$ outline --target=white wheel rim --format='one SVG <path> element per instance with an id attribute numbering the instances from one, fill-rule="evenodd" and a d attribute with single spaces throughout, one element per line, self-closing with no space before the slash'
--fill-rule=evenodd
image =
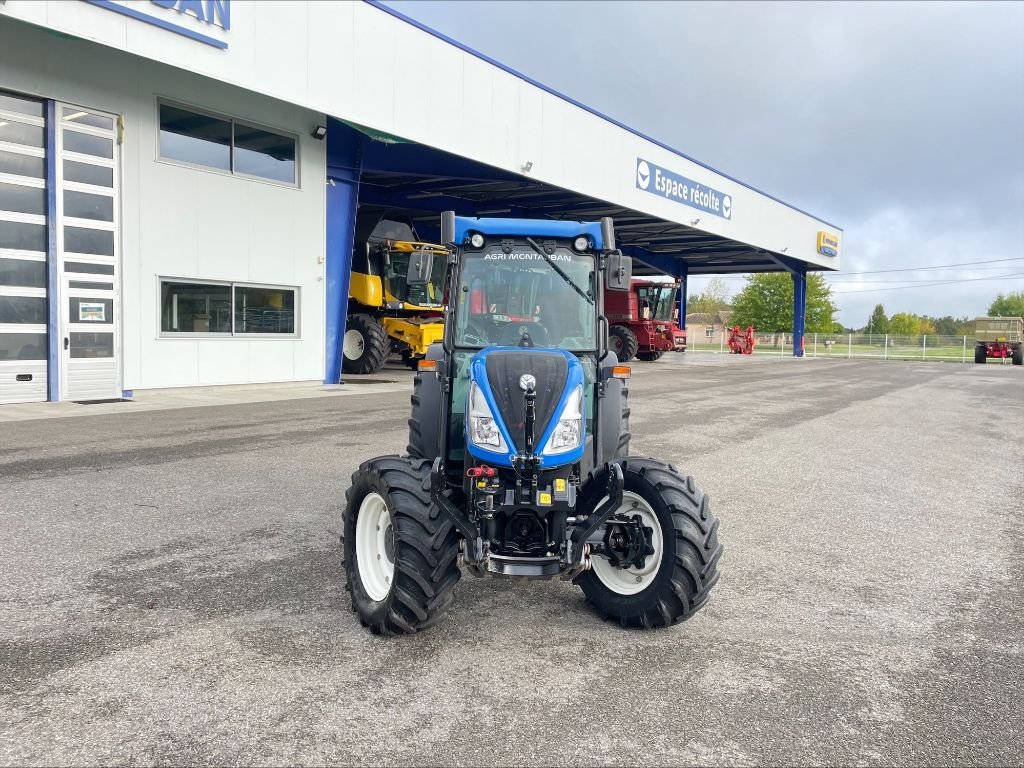
<path id="1" fill-rule="evenodd" d="M 362 334 L 357 330 L 352 329 L 346 331 L 343 341 L 343 353 L 346 358 L 352 360 L 356 360 L 362 357 L 365 347 L 365 342 Z"/>
<path id="2" fill-rule="evenodd" d="M 591 568 L 602 584 L 615 593 L 622 595 L 634 595 L 642 591 L 652 584 L 656 577 L 663 558 L 664 544 L 661 527 L 657 517 L 650 505 L 640 495 L 627 491 L 623 495 L 622 505 L 614 512 L 629 518 L 636 514 L 640 515 L 644 526 L 652 528 L 651 543 L 655 553 L 646 558 L 644 568 L 638 569 L 632 566 L 625 568 L 613 567 L 604 556 L 593 556 Z M 597 506 L 605 502 L 604 498 Z"/>
<path id="3" fill-rule="evenodd" d="M 391 517 L 384 498 L 376 492 L 371 492 L 364 499 L 360 506 L 356 521 L 356 558 L 359 575 L 364 589 L 371 599 L 378 602 L 384 600 L 390 592 L 394 576 L 393 554 L 388 553 L 387 538 L 393 535 Z"/>

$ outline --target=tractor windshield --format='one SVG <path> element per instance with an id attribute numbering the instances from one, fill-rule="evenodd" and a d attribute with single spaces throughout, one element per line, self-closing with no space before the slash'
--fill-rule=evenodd
<path id="1" fill-rule="evenodd" d="M 443 295 L 447 262 L 447 252 L 436 251 L 434 255 L 430 282 L 425 285 L 407 286 L 408 266 L 411 254 L 410 249 L 390 250 L 388 263 L 384 269 L 385 288 L 393 299 L 412 305 L 423 307 L 441 307 L 443 303 Z"/>
<path id="2" fill-rule="evenodd" d="M 546 258 L 529 247 L 516 247 L 507 253 L 497 244 L 483 252 L 464 254 L 459 289 L 455 345 L 465 347 L 481 347 L 490 345 L 559 347 L 572 351 L 588 351 L 596 348 L 595 258 L 558 247 L 549 257 L 561 270 L 555 270 Z"/>

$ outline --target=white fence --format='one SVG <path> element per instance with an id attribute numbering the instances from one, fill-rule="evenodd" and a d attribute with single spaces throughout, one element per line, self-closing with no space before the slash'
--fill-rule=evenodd
<path id="1" fill-rule="evenodd" d="M 948 336 L 938 335 L 904 336 L 873 334 L 805 334 L 803 351 L 807 357 L 851 358 L 869 358 L 901 360 L 917 360 L 950 361 L 962 363 L 973 362 L 974 338 L 969 336 Z M 791 333 L 757 333 L 754 354 L 767 355 L 791 355 L 793 351 L 793 338 Z M 729 353 L 728 331 L 715 331 L 714 336 L 688 339 L 687 351 Z"/>

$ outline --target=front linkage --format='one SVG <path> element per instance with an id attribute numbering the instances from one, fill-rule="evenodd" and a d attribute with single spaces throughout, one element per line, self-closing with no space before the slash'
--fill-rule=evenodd
<path id="1" fill-rule="evenodd" d="M 440 457 L 434 460 L 431 472 L 431 499 L 459 530 L 463 540 L 462 562 L 475 576 L 482 576 L 489 572 L 536 578 L 549 578 L 556 575 L 568 580 L 590 567 L 588 539 L 603 526 L 623 503 L 624 478 L 621 466 L 617 463 L 610 463 L 607 468 L 606 499 L 590 514 L 578 514 L 571 522 L 571 531 L 566 538 L 557 563 L 547 562 L 533 565 L 524 557 L 520 563 L 510 563 L 507 555 L 501 558 L 502 565 L 492 567 L 490 550 L 483 537 L 479 521 L 472 519 L 452 501 L 442 461 Z M 537 471 L 535 467 L 529 481 L 534 488 L 537 484 Z M 507 570 L 510 565 L 517 566 L 511 571 Z M 488 493 L 489 500 L 493 500 L 493 493 Z"/>

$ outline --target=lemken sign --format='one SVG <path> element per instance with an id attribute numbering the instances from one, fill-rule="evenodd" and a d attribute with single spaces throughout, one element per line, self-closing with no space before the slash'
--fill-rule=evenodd
<path id="1" fill-rule="evenodd" d="M 732 209 L 731 196 L 649 162 L 641 158 L 637 158 L 636 175 L 636 188 L 726 219 L 731 219 Z"/>
<path id="2" fill-rule="evenodd" d="M 226 41 L 200 32 L 198 22 L 211 28 L 215 27 L 225 31 L 230 30 L 230 0 L 152 0 L 147 4 L 136 2 L 124 4 L 107 0 L 85 0 L 91 4 L 220 49 L 225 49 L 229 46 Z"/>

